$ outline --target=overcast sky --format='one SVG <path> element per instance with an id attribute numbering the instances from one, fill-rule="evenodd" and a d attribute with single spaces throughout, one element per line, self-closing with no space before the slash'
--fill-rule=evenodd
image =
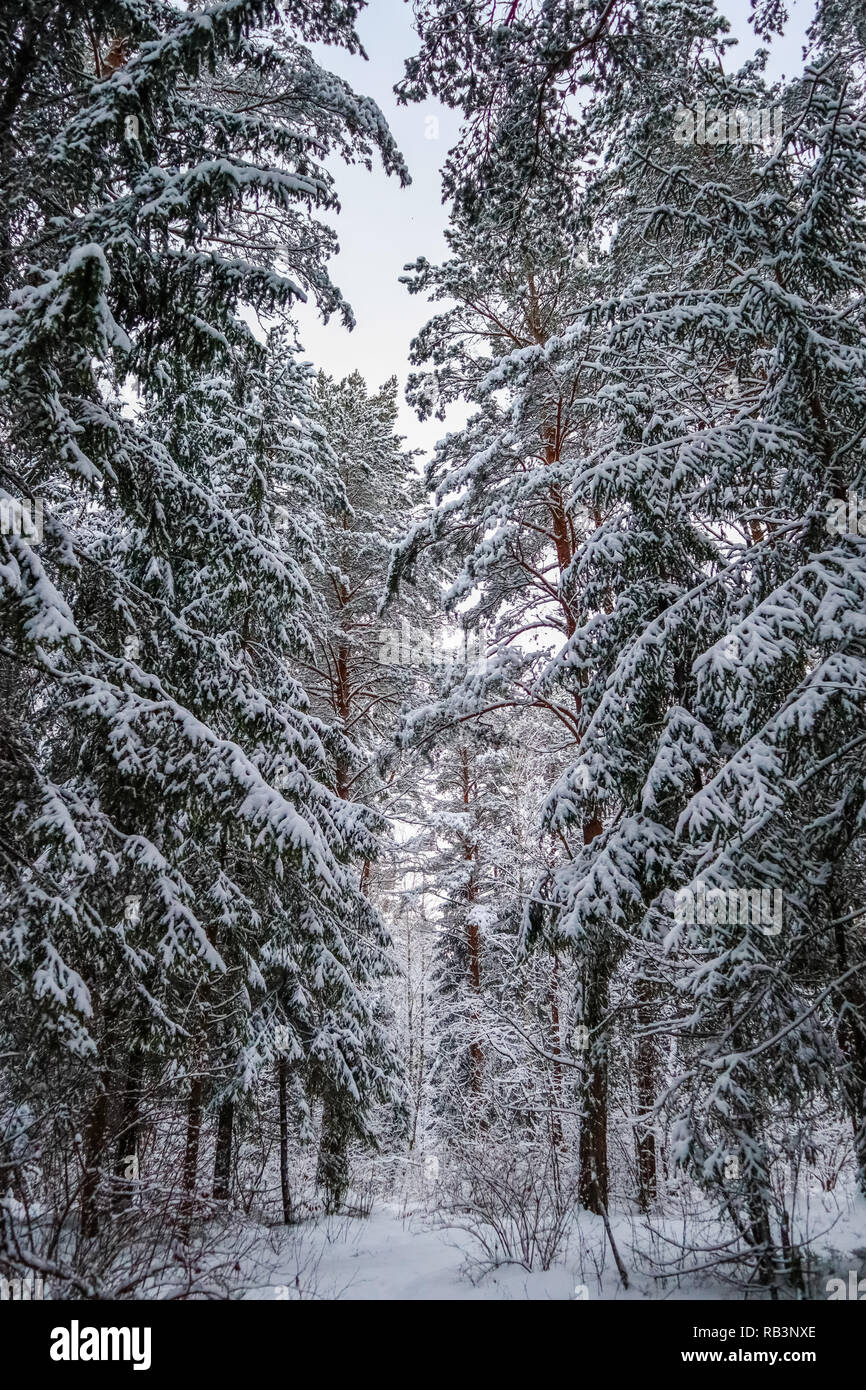
<path id="1" fill-rule="evenodd" d="M 445 254 L 443 230 L 447 223 L 447 209 L 441 202 L 440 167 L 459 130 L 457 116 L 432 101 L 409 107 L 398 107 L 392 88 L 402 74 L 404 59 L 416 50 L 411 7 L 405 0 L 371 0 L 358 25 L 368 62 L 333 48 L 315 47 L 316 57 L 323 65 L 347 79 L 358 92 L 371 96 L 381 105 L 414 181 L 404 190 L 378 167 L 371 173 L 362 167 L 335 167 L 342 210 L 336 218 L 341 250 L 331 265 L 331 275 L 351 304 L 358 324 L 350 334 L 335 318 L 324 326 L 312 309 L 302 305 L 298 314 L 304 350 L 315 364 L 339 378 L 358 368 L 373 388 L 394 374 L 400 382 L 401 426 L 411 446 L 429 450 L 447 427 L 437 420 L 420 423 L 402 400 L 410 339 L 432 313 L 429 304 L 397 283 L 406 263 L 422 255 L 435 262 Z M 803 35 L 814 9 L 813 0 L 793 0 L 787 33 L 771 54 L 770 75 L 791 75 L 800 69 Z M 748 25 L 749 0 L 721 0 L 720 6 L 740 41 L 736 58 L 747 57 L 757 47 Z M 466 417 L 459 414 L 448 421 L 453 424 Z"/>

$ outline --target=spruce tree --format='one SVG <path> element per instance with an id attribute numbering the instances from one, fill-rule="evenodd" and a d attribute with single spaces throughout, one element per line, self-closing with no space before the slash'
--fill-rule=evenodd
<path id="1" fill-rule="evenodd" d="M 337 206 L 328 155 L 369 163 L 374 153 L 403 181 L 408 177 L 376 105 L 318 66 L 304 44 L 324 40 L 358 51 L 354 5 L 280 8 L 263 0 L 231 0 L 197 12 L 157 0 L 146 5 L 96 4 L 86 13 L 53 3 L 6 6 L 1 24 L 7 70 L 1 111 L 4 309 L 0 338 L 4 499 L 37 498 L 45 513 L 40 543 L 21 526 L 2 536 L 3 681 L 10 692 L 9 764 L 12 814 L 4 831 L 2 947 L 12 1041 L 31 1035 L 51 1064 L 50 1088 L 67 1089 L 66 1149 L 79 1131 L 81 1232 L 97 1233 L 119 1096 L 125 1096 L 121 1130 L 133 1127 L 142 1070 L 151 1069 L 188 1098 L 182 1186 L 195 1188 L 203 1112 L 251 1083 L 266 1058 L 286 1052 L 321 1095 L 327 1085 L 352 1095 L 360 1128 L 370 1095 L 381 1095 L 394 1059 L 363 995 L 371 966 L 348 937 L 347 920 L 358 922 L 384 952 L 382 928 L 359 889 L 357 864 L 375 856 L 377 823 L 363 808 L 347 805 L 334 787 L 332 746 L 342 737 L 314 717 L 289 663 L 304 639 L 310 561 L 333 486 L 327 444 L 309 406 L 310 378 L 285 344 L 265 350 L 250 317 L 283 318 L 301 296 L 352 320 L 325 267 L 336 240 L 315 211 Z M 229 1114 L 222 1110 L 218 1187 L 225 1192 Z M 31 1160 L 47 1174 L 57 1158 L 34 1139 Z M 19 1096 L 34 1080 L 27 1070 L 14 1082 Z"/>

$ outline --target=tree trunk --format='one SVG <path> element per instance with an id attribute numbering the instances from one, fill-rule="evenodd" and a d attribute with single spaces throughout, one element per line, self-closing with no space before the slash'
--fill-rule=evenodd
<path id="1" fill-rule="evenodd" d="M 587 1074 L 583 1097 L 583 1112 L 580 1141 L 579 1200 L 586 1210 L 602 1215 L 608 1204 L 609 1178 L 607 1146 L 608 1072 L 608 1039 L 602 1029 L 608 1010 L 610 959 L 606 945 L 603 941 L 586 962 L 584 969 L 582 1021 L 589 1030 L 591 1041 L 587 1057 Z M 584 822 L 583 833 L 584 843 L 588 844 L 602 832 L 602 823 L 597 817 Z"/>
<path id="2" fill-rule="evenodd" d="M 189 1240 L 190 1228 L 195 1206 L 195 1193 L 199 1151 L 202 1114 L 202 1102 L 204 1086 L 202 1078 L 197 1076 L 192 1081 L 187 1110 L 187 1125 L 183 1171 L 183 1182 L 184 1200 L 182 1208 L 180 1230 L 181 1238 L 185 1243 Z"/>
<path id="3" fill-rule="evenodd" d="M 316 1185 L 323 1194 L 326 1211 L 330 1213 L 339 1210 L 347 1191 L 349 1174 L 347 1146 L 348 1136 L 341 1116 L 336 1106 L 329 1101 L 324 1104 L 316 1179 Z"/>
<path id="4" fill-rule="evenodd" d="M 91 1109 L 87 1125 L 85 1144 L 85 1169 L 81 1190 L 81 1232 L 87 1239 L 95 1236 L 99 1231 L 100 1213 L 101 1165 L 103 1158 L 109 1109 L 107 1085 L 105 1075 L 99 1078 L 99 1090 Z"/>
<path id="5" fill-rule="evenodd" d="M 230 1194 L 234 1115 L 234 1101 L 225 1100 L 218 1111 L 217 1131 L 214 1162 L 213 1195 L 215 1200 L 228 1201 Z"/>
<path id="6" fill-rule="evenodd" d="M 579 1199 L 586 1210 L 599 1214 L 607 1207 L 609 1184 L 607 1145 L 608 1066 L 607 1059 L 607 1038 L 598 1031 L 607 1013 L 608 1001 L 608 983 L 606 970 L 596 966 L 585 987 L 585 1009 L 583 1021 L 588 1028 L 592 1040 L 588 1054 L 588 1074 L 584 1092 L 580 1144 Z"/>
<path id="7" fill-rule="evenodd" d="M 280 1176 L 282 1208 L 284 1224 L 288 1225 L 292 1223 L 293 1213 L 289 1181 L 288 1158 L 288 1108 L 287 1103 L 288 1063 L 285 1057 L 281 1057 L 278 1063 L 279 1125 Z"/>

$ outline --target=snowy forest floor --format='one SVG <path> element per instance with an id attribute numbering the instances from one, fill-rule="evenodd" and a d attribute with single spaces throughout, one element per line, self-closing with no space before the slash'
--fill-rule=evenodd
<path id="1" fill-rule="evenodd" d="M 647 1221 L 628 1215 L 612 1216 L 613 1235 L 629 1276 L 628 1290 L 622 1287 L 601 1220 L 582 1211 L 574 1220 L 565 1255 L 549 1268 L 528 1270 L 516 1262 L 485 1268 L 476 1239 L 464 1230 L 444 1225 L 442 1217 L 423 1204 L 377 1202 L 368 1216 L 333 1216 L 291 1227 L 250 1229 L 243 1278 L 245 1299 L 452 1300 L 594 1300 L 767 1299 L 767 1290 L 746 1287 L 713 1271 L 660 1278 L 653 1262 L 673 1259 L 684 1236 L 681 1218 L 656 1216 Z M 810 1298 L 827 1299 L 827 1280 L 835 1277 L 848 1283 L 850 1270 L 862 1279 L 866 1273 L 866 1201 L 853 1195 L 822 1194 L 815 1205 L 809 1260 Z M 706 1263 L 714 1263 L 708 1239 Z"/>

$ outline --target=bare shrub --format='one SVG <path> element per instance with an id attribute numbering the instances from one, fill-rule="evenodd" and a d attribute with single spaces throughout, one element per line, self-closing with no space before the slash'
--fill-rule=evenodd
<path id="1" fill-rule="evenodd" d="M 484 1140 L 463 1140 L 454 1148 L 443 1184 L 444 1205 L 439 1208 L 438 1219 L 445 1228 L 465 1231 L 474 1241 L 478 1253 L 469 1256 L 471 1277 L 477 1278 L 502 1264 L 518 1264 L 528 1271 L 549 1269 L 567 1248 L 577 1197 L 577 1175 L 553 1147 L 493 1145 Z"/>

